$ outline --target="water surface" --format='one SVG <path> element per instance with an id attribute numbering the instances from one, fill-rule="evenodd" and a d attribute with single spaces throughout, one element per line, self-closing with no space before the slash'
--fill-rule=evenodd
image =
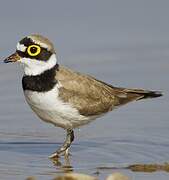
<path id="1" fill-rule="evenodd" d="M 159 179 L 164 180 L 168 179 L 168 173 L 161 171 L 151 173 L 135 172 L 125 169 L 126 166 L 138 163 L 148 164 L 151 163 L 161 163 L 168 162 L 169 158 L 169 123 L 168 119 L 169 95 L 168 71 L 169 67 L 168 58 L 169 38 L 168 34 L 169 30 L 168 19 L 168 3 L 153 1 L 149 1 L 145 6 L 146 0 L 139 3 L 131 1 L 121 3 L 119 2 L 97 1 L 97 4 L 86 1 L 81 4 L 77 1 L 70 3 L 57 1 L 50 4 L 46 2 L 41 6 L 41 12 L 45 12 L 47 6 L 49 8 L 48 13 L 37 14 L 38 2 L 30 1 L 24 5 L 21 1 L 12 2 L 7 0 L 0 8 L 0 19 L 2 23 L 0 38 L 1 40 L 0 45 L 2 52 L 2 59 L 13 51 L 15 44 L 21 36 L 33 32 L 40 32 L 52 39 L 57 48 L 59 63 L 63 64 L 71 68 L 94 76 L 115 86 L 141 88 L 163 91 L 164 96 L 156 99 L 144 100 L 127 105 L 116 110 L 88 125 L 76 130 L 75 135 L 75 140 L 71 149 L 70 165 L 72 171 L 77 172 L 85 173 L 98 176 L 102 179 L 112 172 L 120 171 L 132 178 L 138 180 L 144 179 L 153 180 Z M 38 179 L 50 179 L 66 171 L 65 167 L 66 163 L 62 157 L 60 164 L 55 165 L 47 157 L 60 146 L 63 141 L 65 136 L 64 131 L 51 125 L 40 121 L 36 116 L 29 108 L 24 99 L 21 86 L 22 71 L 19 65 L 0 63 L 0 82 L 1 86 L 0 91 L 0 179 L 7 180 L 13 179 L 22 180 L 29 176 L 34 176 Z M 25 13 L 24 6 L 30 7 L 33 13 Z M 31 7 L 31 3 L 35 5 Z"/>

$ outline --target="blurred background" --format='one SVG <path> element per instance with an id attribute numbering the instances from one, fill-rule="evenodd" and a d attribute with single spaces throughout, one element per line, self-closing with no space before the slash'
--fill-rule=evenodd
<path id="1" fill-rule="evenodd" d="M 169 123 L 168 119 L 169 115 L 168 109 L 169 105 L 169 85 L 168 80 L 169 60 L 169 1 L 165 0 L 157 1 L 159 0 L 91 0 L 73 0 L 69 1 L 63 0 L 37 1 L 39 0 L 19 0 L 11 1 L 7 0 L 5 1 L 0 1 L 0 21 L 1 25 L 0 42 L 1 55 L 0 74 L 0 158 L 0 179 L 23 179 L 30 175 L 33 175 L 42 179 L 50 179 L 59 172 L 63 172 L 58 168 L 54 167 L 47 157 L 62 143 L 65 135 L 63 130 L 45 123 L 38 119 L 25 102 L 21 86 L 22 68 L 17 64 L 3 64 L 3 59 L 15 51 L 17 42 L 25 36 L 34 33 L 39 33 L 49 38 L 54 44 L 56 48 L 59 63 L 73 69 L 93 76 L 99 79 L 110 83 L 115 86 L 141 88 L 163 91 L 164 96 L 160 98 L 133 103 L 116 110 L 88 125 L 76 130 L 76 138 L 71 150 L 72 151 L 71 164 L 76 172 L 82 172 L 90 174 L 94 174 L 97 168 L 101 166 L 116 167 L 121 167 L 135 163 L 159 163 L 169 161 Z M 125 173 L 134 179 L 167 179 L 168 175 L 161 172 L 147 175 L 146 173 L 135 173 L 124 170 Z M 100 173 L 99 177 L 104 178 L 105 174 L 113 170 Z"/>

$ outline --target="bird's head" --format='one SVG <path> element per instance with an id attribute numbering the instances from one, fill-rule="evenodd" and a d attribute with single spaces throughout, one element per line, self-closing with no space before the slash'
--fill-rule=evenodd
<path id="1" fill-rule="evenodd" d="M 28 36 L 27 36 L 17 43 L 16 52 L 4 60 L 5 63 L 14 62 L 19 62 L 23 64 L 24 70 L 25 75 L 38 75 L 51 68 L 56 65 L 57 61 L 56 55 L 53 44 L 46 38 L 40 35 L 36 34 Z"/>

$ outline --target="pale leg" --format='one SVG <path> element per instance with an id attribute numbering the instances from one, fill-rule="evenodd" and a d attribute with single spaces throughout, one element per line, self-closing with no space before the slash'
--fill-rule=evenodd
<path id="1" fill-rule="evenodd" d="M 48 157 L 51 158 L 55 158 L 59 157 L 59 155 L 63 154 L 61 153 L 68 155 L 68 149 L 73 141 L 74 139 L 74 133 L 72 129 L 68 129 L 67 132 L 66 140 L 65 141 L 61 147 L 55 152 L 50 156 Z"/>

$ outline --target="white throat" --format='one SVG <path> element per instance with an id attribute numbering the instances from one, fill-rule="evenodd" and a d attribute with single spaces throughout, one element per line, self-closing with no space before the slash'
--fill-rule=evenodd
<path id="1" fill-rule="evenodd" d="M 28 76 L 33 75 L 38 75 L 49 69 L 50 69 L 56 65 L 57 61 L 56 54 L 54 54 L 48 59 L 50 60 L 45 61 L 35 60 L 37 59 L 23 58 L 19 60 L 23 65 L 24 71 L 25 76 L 26 75 L 30 75 Z"/>

